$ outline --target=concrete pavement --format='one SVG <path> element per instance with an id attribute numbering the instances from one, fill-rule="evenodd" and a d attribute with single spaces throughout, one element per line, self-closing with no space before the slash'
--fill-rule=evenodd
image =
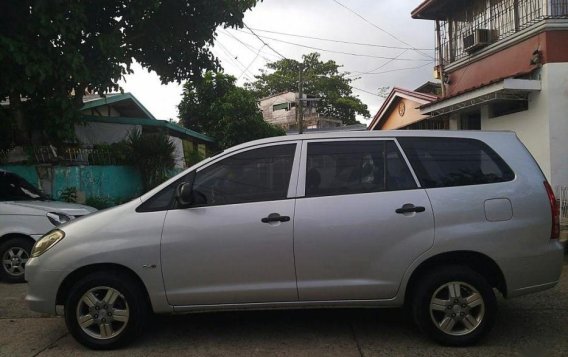
<path id="1" fill-rule="evenodd" d="M 433 356 L 568 356 L 568 265 L 565 264 L 561 282 L 556 288 L 541 293 L 506 301 L 501 298 L 499 314 L 494 331 L 478 346 L 460 349 L 438 346 L 423 336 L 400 310 L 380 310 L 368 309 L 244 312 L 212 313 L 172 317 L 156 317 L 148 325 L 146 334 L 134 344 L 122 350 L 98 353 L 107 356 L 156 356 L 161 355 L 208 356 Z M 28 310 L 23 300 L 26 289 L 26 284 L 12 285 L 0 283 L 0 356 L 86 356 L 96 354 L 76 343 L 68 333 L 62 318 L 44 316 Z"/>

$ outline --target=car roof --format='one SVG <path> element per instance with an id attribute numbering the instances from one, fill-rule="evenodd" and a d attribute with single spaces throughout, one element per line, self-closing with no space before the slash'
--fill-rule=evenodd
<path id="1" fill-rule="evenodd" d="M 517 135 L 512 131 L 487 131 L 473 130 L 469 131 L 457 130 L 385 130 L 383 131 L 345 131 L 321 133 L 295 134 L 268 138 L 256 140 L 241 144 L 230 148 L 224 151 L 226 153 L 236 151 L 244 148 L 273 143 L 303 140 L 334 139 L 365 138 L 386 138 L 409 137 L 442 137 L 482 139 L 487 137 L 496 135 L 501 136 Z"/>

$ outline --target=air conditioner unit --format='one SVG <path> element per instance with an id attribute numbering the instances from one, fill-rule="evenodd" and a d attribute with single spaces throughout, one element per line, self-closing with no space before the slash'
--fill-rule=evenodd
<path id="1" fill-rule="evenodd" d="M 464 50 L 469 53 L 476 51 L 492 43 L 493 41 L 492 31 L 487 29 L 477 29 L 472 33 L 468 35 L 463 38 Z"/>

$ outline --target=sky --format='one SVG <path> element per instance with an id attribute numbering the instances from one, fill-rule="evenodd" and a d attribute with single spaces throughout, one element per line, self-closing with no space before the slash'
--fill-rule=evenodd
<path id="1" fill-rule="evenodd" d="M 320 52 L 322 60 L 333 60 L 355 79 L 352 83 L 354 93 L 367 105 L 372 116 L 377 112 L 384 99 L 376 94 L 380 88 L 397 86 L 407 89 L 414 89 L 433 78 L 435 36 L 434 23 L 430 21 L 411 19 L 410 12 L 420 4 L 421 0 L 264 0 L 245 13 L 244 23 L 263 39 L 266 45 L 246 29 L 218 29 L 213 52 L 220 60 L 225 72 L 237 77 L 239 86 L 253 79 L 268 62 L 279 60 L 281 55 L 299 61 L 303 53 Z M 121 85 L 126 92 L 132 92 L 157 119 L 177 119 L 177 106 L 182 96 L 182 86 L 175 83 L 162 85 L 157 75 L 135 64 L 133 68 L 135 73 L 126 77 Z M 320 41 L 297 36 L 320 37 Z M 296 36 L 277 34 L 273 32 L 289 34 Z M 342 42 L 323 41 L 329 39 Z M 369 122 L 362 118 L 358 119 L 363 122 Z"/>

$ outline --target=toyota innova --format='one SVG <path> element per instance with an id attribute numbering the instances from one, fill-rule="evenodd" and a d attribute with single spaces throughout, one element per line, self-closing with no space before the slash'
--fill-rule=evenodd
<path id="1" fill-rule="evenodd" d="M 551 288 L 558 282 L 564 254 L 558 239 L 558 207 L 549 183 L 528 151 L 513 132 L 399 131 L 391 132 L 348 132 L 280 137 L 255 141 L 234 147 L 196 165 L 129 203 L 72 221 L 50 232 L 35 244 L 25 270 L 29 288 L 26 299 L 33 311 L 64 315 L 68 329 L 79 342 L 93 349 L 110 349 L 126 344 L 141 332 L 149 313 L 169 314 L 240 309 L 359 307 L 407 307 L 421 330 L 441 344 L 461 346 L 475 343 L 492 328 L 497 313 L 496 292 L 510 298 Z"/>

